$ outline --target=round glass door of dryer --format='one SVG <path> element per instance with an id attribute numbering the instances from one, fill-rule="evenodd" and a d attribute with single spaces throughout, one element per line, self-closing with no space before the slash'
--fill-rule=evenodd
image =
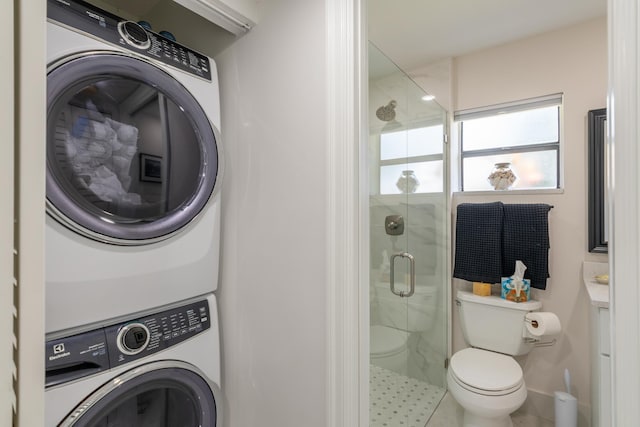
<path id="1" fill-rule="evenodd" d="M 58 221 L 74 231 L 97 241 L 121 245 L 137 245 L 151 243 L 168 238 L 189 224 L 203 209 L 215 190 L 219 172 L 219 155 L 215 130 L 201 106 L 186 88 L 172 76 L 146 60 L 115 53 L 90 53 L 67 58 L 50 66 L 47 84 L 48 100 L 47 141 L 47 211 Z"/>
<path id="2" fill-rule="evenodd" d="M 180 427 L 187 426 L 214 427 L 222 425 L 221 400 L 219 388 L 207 380 L 202 373 L 189 364 L 177 361 L 158 361 L 137 367 L 111 380 L 91 394 L 72 411 L 58 426 L 62 427 L 143 426 Z"/>

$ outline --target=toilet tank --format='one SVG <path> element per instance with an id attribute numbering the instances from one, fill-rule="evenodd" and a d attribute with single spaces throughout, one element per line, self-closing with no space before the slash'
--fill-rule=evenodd
<path id="1" fill-rule="evenodd" d="M 401 330 L 409 332 L 427 331 L 432 327 L 436 319 L 438 289 L 436 286 L 422 285 L 416 285 L 414 294 L 410 297 L 399 297 L 391 292 L 389 283 L 381 282 L 375 283 L 375 301 L 377 305 L 378 318 L 381 325 L 392 327 Z"/>
<path id="2" fill-rule="evenodd" d="M 496 296 L 480 296 L 464 291 L 458 291 L 456 299 L 460 317 L 461 327 L 466 341 L 470 346 L 515 356 L 528 353 L 534 344 L 526 342 L 523 338 L 523 331 L 525 323 L 525 315 L 532 311 L 539 311 L 542 305 L 540 301 L 530 301 L 518 303 L 506 300 Z"/>

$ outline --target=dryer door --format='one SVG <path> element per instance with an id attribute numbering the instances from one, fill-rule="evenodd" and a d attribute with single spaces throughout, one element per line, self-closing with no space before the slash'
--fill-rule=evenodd
<path id="1" fill-rule="evenodd" d="M 108 382 L 88 397 L 60 423 L 60 427 L 144 426 L 165 427 L 199 426 L 204 427 L 222 426 L 222 402 L 219 389 L 205 378 L 203 374 L 189 364 L 177 361 L 159 361 L 137 367 Z"/>
<path id="2" fill-rule="evenodd" d="M 219 155 L 214 127 L 196 100 L 183 85 L 170 75 L 146 60 L 124 54 L 97 52 L 68 57 L 50 66 L 48 75 L 47 168 L 47 212 L 67 227 L 93 240 L 122 245 L 141 245 L 166 239 L 186 226 L 202 211 L 217 186 L 219 171 Z"/>

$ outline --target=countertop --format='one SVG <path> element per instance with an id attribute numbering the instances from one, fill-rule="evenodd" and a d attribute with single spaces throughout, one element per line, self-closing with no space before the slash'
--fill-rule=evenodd
<path id="1" fill-rule="evenodd" d="M 595 275 L 609 274 L 608 263 L 596 262 L 585 262 L 583 264 L 583 280 L 591 301 L 591 304 L 597 307 L 605 308 L 609 308 L 609 285 L 601 284 L 595 281 Z"/>

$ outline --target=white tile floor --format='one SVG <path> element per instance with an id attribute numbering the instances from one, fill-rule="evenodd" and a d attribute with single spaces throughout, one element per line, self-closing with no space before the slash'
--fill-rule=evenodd
<path id="1" fill-rule="evenodd" d="M 462 427 L 463 415 L 463 410 L 448 392 L 444 397 L 426 426 L 427 427 Z M 514 427 L 554 427 L 553 421 L 548 420 L 532 415 L 523 413 L 516 411 L 512 416 L 513 423 Z"/>
<path id="2" fill-rule="evenodd" d="M 415 379 L 407 377 L 374 365 L 370 365 L 370 427 L 424 427 L 436 408 L 445 393 L 445 389 Z"/>
<path id="3" fill-rule="evenodd" d="M 463 427 L 463 409 L 445 389 L 411 378 L 407 377 L 374 365 L 370 365 L 370 427 Z M 516 411 L 512 416 L 514 427 L 554 427 L 553 421 Z"/>

